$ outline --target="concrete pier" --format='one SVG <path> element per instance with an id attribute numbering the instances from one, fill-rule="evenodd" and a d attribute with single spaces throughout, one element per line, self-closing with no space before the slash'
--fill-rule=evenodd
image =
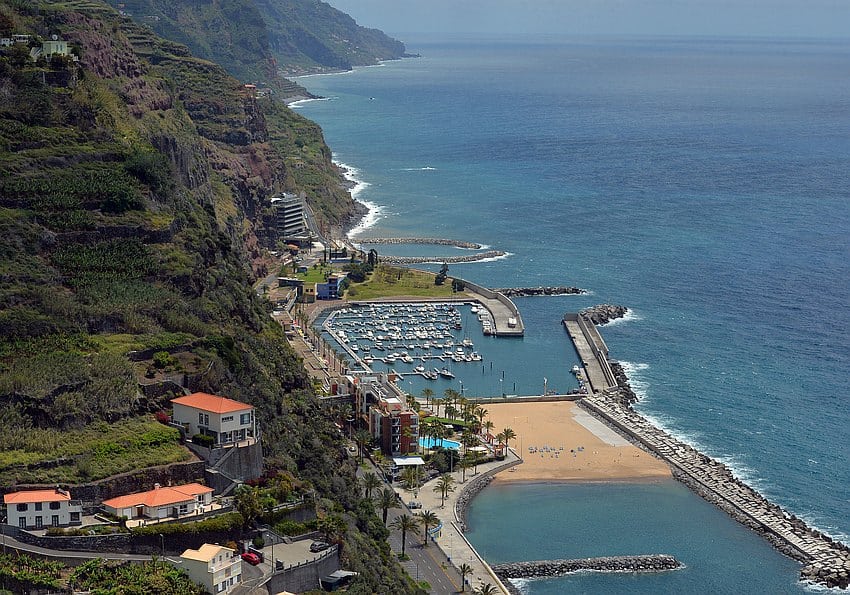
<path id="1" fill-rule="evenodd" d="M 553 577 L 575 572 L 591 570 L 605 572 L 659 572 L 673 570 L 680 568 L 682 564 L 671 555 L 656 554 L 656 555 L 622 556 L 601 557 L 578 559 L 550 560 L 532 561 L 498 564 L 491 567 L 496 574 L 502 579 Z"/>
<path id="2" fill-rule="evenodd" d="M 580 356 L 592 386 L 592 392 L 577 403 L 636 443 L 665 461 L 672 467 L 675 477 L 709 502 L 713 503 L 743 524 L 760 534 L 781 552 L 803 563 L 800 578 L 825 587 L 849 588 L 850 584 L 850 548 L 810 527 L 805 522 L 772 503 L 755 490 L 734 476 L 726 466 L 664 432 L 632 409 L 613 378 L 606 373 L 610 368 L 606 347 L 601 338 L 588 331 L 578 315 L 567 314 L 564 321 Z"/>

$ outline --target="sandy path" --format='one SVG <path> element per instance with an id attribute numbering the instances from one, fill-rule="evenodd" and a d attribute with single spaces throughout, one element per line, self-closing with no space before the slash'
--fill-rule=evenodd
<path id="1" fill-rule="evenodd" d="M 612 430 L 571 402 L 533 402 L 529 403 L 502 403 L 485 405 L 491 420 L 495 423 L 494 434 L 509 426 L 519 436 L 510 443 L 524 458 L 524 462 L 508 471 L 497 475 L 497 481 L 622 481 L 651 480 L 671 477 L 669 467 L 663 462 L 632 445 Z M 536 452 L 529 451 L 529 447 L 536 447 Z"/>

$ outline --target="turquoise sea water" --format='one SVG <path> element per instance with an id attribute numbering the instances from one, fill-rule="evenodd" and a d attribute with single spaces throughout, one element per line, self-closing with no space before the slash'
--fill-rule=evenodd
<path id="1" fill-rule="evenodd" d="M 845 542 L 850 534 L 850 399 L 847 392 L 850 348 L 850 43 L 838 42 L 701 39 L 636 39 L 545 42 L 413 39 L 408 47 L 424 56 L 345 74 L 300 79 L 311 91 L 329 97 L 297 108 L 321 124 L 338 161 L 354 166 L 362 185 L 357 197 L 376 206 L 377 219 L 364 235 L 438 236 L 474 241 L 511 253 L 504 260 L 451 266 L 449 272 L 490 286 L 575 285 L 590 289 L 592 296 L 518 299 L 527 329 L 524 339 L 476 342 L 476 350 L 498 362 L 516 393 L 540 392 L 544 376 L 552 388 L 568 387 L 574 356 L 559 321 L 564 312 L 600 302 L 621 303 L 634 309 L 630 318 L 602 329 L 612 355 L 624 363 L 642 400 L 637 408 L 664 428 L 725 462 L 777 503 Z M 633 592 L 775 593 L 796 591 L 797 565 L 777 554 L 761 540 L 677 485 L 533 485 L 488 488 L 471 508 L 472 541 L 493 561 L 661 551 L 682 557 L 688 569 L 655 577 L 588 575 L 525 584 L 528 593 Z M 449 247 L 381 247 L 379 251 L 440 255 L 459 252 Z M 479 393 L 497 395 L 497 376 L 481 380 Z"/>

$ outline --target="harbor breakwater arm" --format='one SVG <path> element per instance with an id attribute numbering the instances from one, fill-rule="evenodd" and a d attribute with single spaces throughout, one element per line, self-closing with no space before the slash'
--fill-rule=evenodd
<path id="1" fill-rule="evenodd" d="M 457 240 L 437 238 L 357 238 L 350 240 L 357 244 L 410 244 L 433 245 L 445 245 L 465 249 L 473 249 L 477 250 L 483 247 L 481 244 Z"/>
<path id="2" fill-rule="evenodd" d="M 390 264 L 410 264 L 433 263 L 448 263 L 446 264 L 473 262 L 489 259 L 504 257 L 507 253 L 502 251 L 492 250 L 464 256 L 404 256 L 382 255 L 379 258 L 380 262 Z"/>
<path id="3" fill-rule="evenodd" d="M 678 569 L 683 565 L 672 556 L 663 554 L 653 555 L 620 556 L 554 560 L 530 561 L 491 565 L 492 569 L 500 579 L 535 578 L 560 576 L 568 573 L 591 570 L 609 572 L 658 572 Z"/>
<path id="4" fill-rule="evenodd" d="M 607 347 L 595 327 L 579 324 L 587 319 L 576 314 L 566 314 L 564 322 L 579 353 L 592 353 L 594 357 L 585 358 L 583 365 L 592 378 L 592 393 L 577 402 L 580 406 L 635 443 L 668 463 L 677 479 L 697 494 L 726 512 L 733 518 L 761 535 L 779 551 L 803 563 L 800 578 L 825 587 L 847 589 L 850 585 L 850 547 L 808 526 L 806 522 L 771 502 L 754 489 L 733 475 L 728 467 L 659 429 L 632 408 L 635 397 L 621 368 L 609 359 Z M 607 368 L 604 374 L 596 368 Z"/>

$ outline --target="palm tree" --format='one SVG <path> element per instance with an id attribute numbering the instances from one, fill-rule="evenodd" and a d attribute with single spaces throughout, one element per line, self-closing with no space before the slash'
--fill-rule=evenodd
<path id="1" fill-rule="evenodd" d="M 504 432 L 499 432 L 501 433 L 496 434 L 495 438 L 499 446 L 500 445 L 505 444 L 505 436 Z"/>
<path id="2" fill-rule="evenodd" d="M 347 529 L 347 524 L 341 515 L 337 514 L 329 514 L 321 518 L 317 519 L 317 528 L 329 542 L 341 542 L 344 535 Z"/>
<path id="3" fill-rule="evenodd" d="M 263 512 L 263 507 L 259 489 L 245 484 L 241 484 L 235 493 L 234 500 L 234 506 L 241 515 L 243 519 L 243 527 L 247 528 L 251 526 L 257 518 L 261 516 Z"/>
<path id="4" fill-rule="evenodd" d="M 454 420 L 458 412 L 458 411 L 454 406 L 450 404 L 445 404 L 444 411 L 446 418 Z"/>
<path id="5" fill-rule="evenodd" d="M 496 587 L 489 583 L 484 584 L 483 580 L 477 589 L 474 591 L 474 595 L 496 595 L 499 591 Z"/>
<path id="6" fill-rule="evenodd" d="M 481 426 L 484 434 L 486 435 L 491 433 L 491 430 L 493 430 L 495 426 L 494 422 L 488 419 L 489 420 L 484 421 Z"/>
<path id="7" fill-rule="evenodd" d="M 425 400 L 426 402 L 426 407 L 430 407 L 431 399 L 434 395 L 434 391 L 430 388 L 426 388 L 421 391 L 422 396 Z"/>
<path id="8" fill-rule="evenodd" d="M 504 436 L 505 444 L 507 446 L 509 446 L 509 440 L 516 438 L 516 434 L 512 429 L 508 427 L 509 428 L 505 428 L 502 432 Z"/>
<path id="9" fill-rule="evenodd" d="M 401 477 L 401 481 L 403 489 L 410 491 L 418 490 L 419 485 L 418 476 L 418 469 L 414 466 L 407 466 L 402 470 Z"/>
<path id="10" fill-rule="evenodd" d="M 365 491 L 366 498 L 371 499 L 372 490 L 381 486 L 383 482 L 381 480 L 374 472 L 368 472 L 361 477 L 360 481 Z"/>
<path id="11" fill-rule="evenodd" d="M 406 401 L 409 408 L 417 412 L 420 410 L 421 406 L 415 396 L 411 394 L 407 394 Z"/>
<path id="12" fill-rule="evenodd" d="M 445 500 L 449 493 L 454 491 L 454 479 L 449 473 L 443 473 L 438 479 L 436 484 L 433 489 L 434 492 L 439 492 L 441 495 L 441 507 L 444 507 Z"/>
<path id="13" fill-rule="evenodd" d="M 465 483 L 465 478 L 466 470 L 472 466 L 472 463 L 468 455 L 464 455 L 458 462 L 458 466 L 462 471 L 462 483 Z"/>
<path id="14" fill-rule="evenodd" d="M 359 462 L 362 463 L 364 456 L 364 449 L 365 445 L 369 443 L 372 437 L 367 430 L 363 429 L 358 429 L 354 434 L 354 439 L 358 445 L 359 449 Z"/>
<path id="15" fill-rule="evenodd" d="M 473 570 L 471 566 L 463 562 L 458 569 L 461 576 L 462 588 L 461 592 L 465 592 L 466 577 L 471 574 L 472 574 Z"/>
<path id="16" fill-rule="evenodd" d="M 404 557 L 406 549 L 406 536 L 408 531 L 415 531 L 419 526 L 419 520 L 415 517 L 406 514 L 402 514 L 394 519 L 390 526 L 391 528 L 402 531 L 402 547 L 401 556 Z"/>
<path id="17" fill-rule="evenodd" d="M 482 406 L 478 405 L 480 406 L 476 406 L 474 411 L 475 415 L 479 420 L 479 426 L 482 427 L 484 426 L 484 419 L 489 415 L 489 411 Z"/>
<path id="18" fill-rule="evenodd" d="M 388 510 L 391 508 L 398 508 L 400 507 L 397 494 L 390 488 L 384 487 L 378 494 L 376 499 L 379 507 L 382 509 L 382 520 L 385 527 L 387 522 Z"/>
<path id="19" fill-rule="evenodd" d="M 430 527 L 434 527 L 438 525 L 440 521 L 436 514 L 431 511 L 424 511 L 417 514 L 423 527 L 423 536 L 426 547 L 428 543 L 428 531 Z"/>

